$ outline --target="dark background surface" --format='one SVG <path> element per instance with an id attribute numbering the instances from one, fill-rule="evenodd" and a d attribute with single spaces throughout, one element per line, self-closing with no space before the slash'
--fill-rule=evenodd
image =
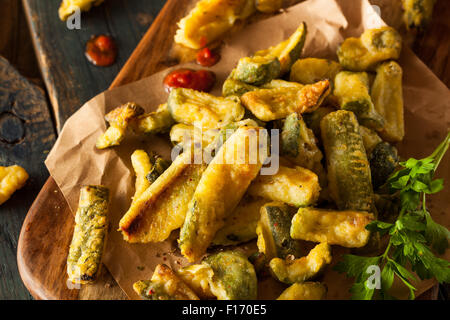
<path id="1" fill-rule="evenodd" d="M 48 176 L 43 162 L 65 120 L 89 99 L 108 88 L 164 4 L 166 0 L 106 0 L 103 5 L 83 14 L 81 20 L 81 30 L 68 30 L 65 24 L 58 19 L 57 11 L 61 0 L 0 0 L 3 15 L 0 21 L 0 55 L 10 61 L 11 65 L 4 60 L 0 60 L 0 72 L 11 72 L 10 77 L 13 81 L 0 85 L 0 165 L 20 164 L 30 173 L 30 179 L 26 186 L 15 194 L 9 201 L 0 207 L 0 299 L 32 299 L 23 284 L 17 269 L 16 257 L 17 243 L 22 223 L 31 204 Z M 426 34 L 418 36 L 412 47 L 415 52 L 446 85 L 450 85 L 450 66 L 448 62 L 450 46 L 450 0 L 437 0 L 433 22 Z M 107 68 L 98 68 L 88 63 L 83 54 L 86 41 L 94 34 L 107 33 L 115 37 L 120 50 L 117 63 Z M 11 132 L 11 123 L 4 120 L 4 113 L 11 113 L 23 122 L 23 136 L 18 142 L 6 143 L 1 139 L 4 132 Z M 446 293 L 443 289 L 440 294 L 443 299 Z M 13 67 L 17 69 L 23 77 L 14 71 Z"/>
<path id="2" fill-rule="evenodd" d="M 81 30 L 69 30 L 57 15 L 60 0 L 0 0 L 2 16 L 0 20 L 0 55 L 8 59 L 12 66 L 5 61 L 0 61 L 0 72 L 13 72 L 7 76 L 13 80 L 0 85 L 0 165 L 20 164 L 30 173 L 30 179 L 25 187 L 14 194 L 12 198 L 0 207 L 0 299 L 33 299 L 22 282 L 18 272 L 16 259 L 17 243 L 23 221 L 29 208 L 48 176 L 48 172 L 43 163 L 54 142 L 57 133 L 66 119 L 89 99 L 108 88 L 164 4 L 166 0 L 107 0 L 102 6 L 94 8 L 88 13 L 82 13 L 81 22 Z M 111 34 L 116 39 L 119 49 L 118 61 L 112 66 L 107 68 L 99 68 L 92 65 L 84 58 L 85 43 L 93 34 Z M 24 129 L 24 137 L 17 143 L 5 143 L 1 138 L 2 133 Z M 11 123 L 4 120 L 2 115 L 11 110 L 23 120 L 24 128 L 12 128 Z M 24 78 L 14 73 L 13 66 L 17 69 Z M 19 86 L 25 86 L 24 90 L 18 90 Z"/>

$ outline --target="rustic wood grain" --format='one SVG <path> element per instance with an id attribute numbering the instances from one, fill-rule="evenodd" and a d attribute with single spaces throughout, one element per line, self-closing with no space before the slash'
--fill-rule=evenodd
<path id="1" fill-rule="evenodd" d="M 162 69 L 167 66 L 177 62 L 180 57 L 177 57 L 176 48 L 172 46 L 172 39 L 175 28 L 173 23 L 186 13 L 185 12 L 191 5 L 186 1 L 169 0 L 160 14 L 141 42 L 112 85 L 114 87 L 125 84 L 149 75 Z M 43 198 L 38 197 L 36 204 L 30 211 L 29 216 L 24 227 L 25 233 L 31 231 L 26 231 L 28 224 L 38 224 L 41 217 L 47 213 L 46 208 L 50 207 L 51 195 L 57 187 L 54 181 L 50 178 L 48 182 L 44 187 L 41 194 Z M 65 264 L 65 256 L 61 255 L 52 256 L 52 264 L 59 265 Z M 437 11 L 434 19 L 433 24 L 441 24 L 442 21 L 446 21 L 448 17 Z M 91 298 L 97 298 L 103 294 L 101 288 L 104 283 L 100 282 L 97 288 Z M 47 237 L 47 243 L 52 243 L 53 233 L 51 232 L 44 234 L 41 229 L 41 237 Z M 32 294 L 37 298 L 48 298 L 48 296 L 42 296 L 39 292 L 31 290 Z M 65 272 L 54 274 L 55 279 L 65 279 Z M 436 298 L 436 289 L 427 293 L 429 298 Z M 119 299 L 124 297 L 113 293 L 108 295 L 109 298 L 115 298 Z M 34 279 L 24 279 L 29 285 L 31 281 L 37 282 L 42 280 L 36 278 Z M 444 28 L 441 32 L 449 33 L 448 24 L 443 24 Z M 59 206 L 66 207 L 68 206 L 62 198 Z M 437 37 L 432 33 L 428 33 L 425 37 Z M 23 262 L 32 265 L 34 260 L 30 261 L 28 260 Z M 448 55 L 441 57 L 444 62 L 448 57 Z M 441 78 L 448 79 L 448 73 Z M 52 225 L 52 228 L 58 229 L 58 225 Z M 436 41 L 437 51 L 440 44 Z M 424 61 L 430 65 L 432 61 Z M 420 45 L 416 50 L 421 50 Z M 83 298 L 81 295 L 76 298 Z M 37 202 L 42 200 L 42 204 Z M 57 296 L 57 293 L 51 296 Z M 24 237 L 19 240 L 23 241 Z"/>
<path id="2" fill-rule="evenodd" d="M 23 0 L 24 5 L 39 63 L 54 112 L 58 132 L 69 117 L 88 100 L 109 87 L 112 81 L 127 60 L 141 38 L 163 5 L 163 0 L 144 1 L 140 0 L 122 0 L 108 1 L 86 13 L 82 13 L 81 22 L 81 30 L 69 30 L 64 22 L 60 21 L 57 15 L 59 5 L 62 0 Z M 84 55 L 85 43 L 94 34 L 108 33 L 115 38 L 120 49 L 117 62 L 113 66 L 106 68 L 96 67 L 89 63 Z"/>
<path id="3" fill-rule="evenodd" d="M 30 206 L 42 186 L 48 177 L 48 173 L 43 163 L 55 140 L 55 134 L 45 97 L 42 91 L 28 81 L 18 73 L 6 59 L 0 57 L 0 165 L 5 166 L 17 164 L 25 168 L 29 174 L 30 178 L 25 187 L 15 193 L 7 202 L 0 206 L 0 300 L 13 298 L 20 299 L 30 299 L 30 295 L 25 289 L 17 271 L 16 256 L 20 228 Z"/>
<path id="4" fill-rule="evenodd" d="M 0 0 L 0 6 L 2 9 L 2 19 L 0 19 L 0 55 L 4 57 L 18 70 L 20 74 L 27 78 L 36 79 L 40 77 L 39 68 L 37 63 L 30 36 L 27 26 L 27 22 L 23 10 L 23 8 L 20 1 L 14 0 Z"/>
<path id="5" fill-rule="evenodd" d="M 38 299 L 53 300 L 60 299 L 64 300 L 89 299 L 124 299 L 127 298 L 107 270 L 103 268 L 99 277 L 100 281 L 94 285 L 77 287 L 67 282 L 66 265 L 68 249 L 71 241 L 74 225 L 71 212 L 62 194 L 53 179 L 48 179 L 32 206 L 23 224 L 18 249 L 18 265 L 23 281 L 34 298 Z M 42 215 L 42 208 L 46 208 L 46 214 Z"/>
<path id="6" fill-rule="evenodd" d="M 437 0 L 433 14 L 433 21 L 428 30 L 424 33 L 418 35 L 412 47 L 414 51 L 421 60 L 425 62 L 430 69 L 450 88 L 450 5 L 450 1 L 446 0 Z"/>

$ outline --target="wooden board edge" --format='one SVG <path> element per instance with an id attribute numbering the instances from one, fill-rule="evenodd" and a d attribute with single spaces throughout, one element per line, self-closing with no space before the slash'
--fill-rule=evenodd
<path id="1" fill-rule="evenodd" d="M 55 181 L 52 177 L 49 177 L 42 188 L 29 210 L 23 223 L 19 237 L 17 251 L 17 260 L 18 270 L 25 286 L 36 301 L 37 300 L 77 300 L 79 290 L 75 289 L 71 290 L 63 290 L 65 294 L 64 296 L 54 296 L 39 279 L 35 275 L 37 272 L 34 265 L 29 263 L 29 257 L 33 255 L 33 252 L 30 252 L 26 245 L 28 238 L 33 237 L 30 233 L 32 226 L 32 222 L 39 213 L 38 209 L 48 196 L 52 192 L 59 195 L 64 199 Z M 67 278 L 66 273 L 60 275 L 63 279 Z"/>

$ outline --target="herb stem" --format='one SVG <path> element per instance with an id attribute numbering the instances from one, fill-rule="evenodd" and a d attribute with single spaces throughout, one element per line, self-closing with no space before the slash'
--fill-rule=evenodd
<path id="1" fill-rule="evenodd" d="M 439 165 L 440 162 L 448 149 L 450 145 L 450 132 L 449 132 L 444 140 L 430 156 L 430 158 L 432 158 L 436 159 L 435 162 L 435 166 L 434 170 L 436 170 Z"/>

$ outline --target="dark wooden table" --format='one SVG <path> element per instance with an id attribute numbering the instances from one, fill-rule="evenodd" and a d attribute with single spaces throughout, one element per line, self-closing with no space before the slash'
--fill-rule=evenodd
<path id="1" fill-rule="evenodd" d="M 6 57 L 16 69 L 32 83 L 14 73 L 18 82 L 30 87 L 32 99 L 39 108 L 32 108 L 17 87 L 6 99 L 0 86 L 0 165 L 17 163 L 23 166 L 30 172 L 31 178 L 26 187 L 14 195 L 12 199 L 0 208 L 0 299 L 31 299 L 18 274 L 16 260 L 17 241 L 23 220 L 32 202 L 48 176 L 43 162 L 65 120 L 89 99 L 108 88 L 164 4 L 165 0 L 108 0 L 101 6 L 81 15 L 81 30 L 70 30 L 58 19 L 57 12 L 60 0 L 8 0 L 0 0 L 0 5 L 4 14 L 0 22 L 0 55 Z M 438 0 L 433 21 L 427 33 L 418 37 L 412 46 L 415 52 L 446 85 L 450 85 L 450 65 L 449 60 L 450 38 L 450 2 L 446 0 Z M 120 50 L 118 62 L 110 68 L 97 68 L 87 62 L 83 54 L 85 43 L 92 34 L 109 33 L 117 40 Z M 12 113 L 20 118 L 24 126 L 23 137 L 13 143 L 5 143 L 1 136 L 4 131 L 1 115 L 5 113 Z M 375 4 L 380 0 L 370 0 Z"/>
<path id="2" fill-rule="evenodd" d="M 43 162 L 65 120 L 87 101 L 108 88 L 164 4 L 166 0 L 108 0 L 101 6 L 81 15 L 81 30 L 69 30 L 64 22 L 60 21 L 57 14 L 60 0 L 0 0 L 3 15 L 0 21 L 0 55 L 6 58 L 13 66 L 0 61 L 0 73 L 7 68 L 9 72 L 15 72 L 14 67 L 28 80 L 15 73 L 11 75 L 18 85 L 5 88 L 0 85 L 0 165 L 20 164 L 30 173 L 30 181 L 6 203 L 0 207 L 0 299 L 32 299 L 18 273 L 16 260 L 17 242 L 22 223 L 31 204 L 49 175 Z M 94 34 L 110 34 L 115 38 L 120 49 L 117 63 L 107 68 L 99 68 L 88 63 L 83 54 L 86 41 Z M 24 136 L 15 142 L 16 137 L 7 137 L 15 143 L 5 142 L 1 135 L 17 131 Z M 25 99 L 34 98 L 33 108 L 27 104 Z M 13 127 L 17 117 L 24 127 Z M 18 89 L 19 84 L 27 87 L 26 94 Z M 1 116 L 6 113 L 7 117 Z"/>

